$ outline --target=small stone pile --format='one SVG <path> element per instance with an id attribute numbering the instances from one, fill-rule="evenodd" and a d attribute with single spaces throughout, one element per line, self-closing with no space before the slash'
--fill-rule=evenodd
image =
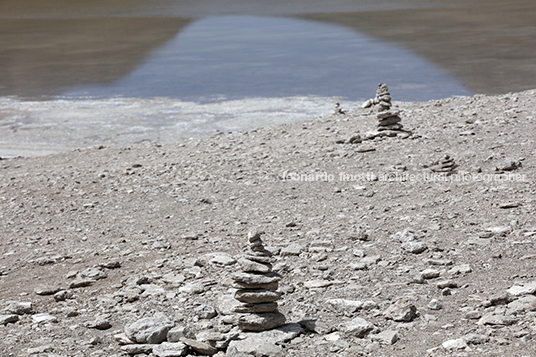
<path id="1" fill-rule="evenodd" d="M 458 165 L 454 163 L 454 159 L 449 156 L 450 155 L 445 155 L 443 159 L 441 159 L 437 165 L 431 168 L 432 172 L 444 173 L 448 175 L 456 172 L 455 169 L 456 169 Z"/>
<path id="2" fill-rule="evenodd" d="M 380 83 L 376 93 L 376 97 L 374 98 L 373 103 L 378 105 L 379 111 L 377 115 L 378 123 L 378 131 L 393 130 L 401 130 L 404 126 L 400 123 L 401 119 L 398 115 L 400 114 L 400 110 L 396 109 L 391 110 L 391 102 L 392 98 L 389 92 L 388 86 L 384 83 Z"/>
<path id="3" fill-rule="evenodd" d="M 343 107 L 341 107 L 339 102 L 336 102 L 334 110 L 334 114 L 337 115 L 344 115 L 347 113 L 341 108 Z"/>
<path id="4" fill-rule="evenodd" d="M 284 315 L 277 311 L 278 306 L 277 301 L 281 298 L 281 293 L 277 291 L 279 282 L 282 277 L 278 274 L 272 271 L 272 253 L 265 249 L 261 237 L 262 232 L 253 231 L 248 234 L 248 249 L 244 255 L 237 260 L 243 271 L 231 275 L 234 287 L 238 288 L 234 297 L 241 303 L 234 308 L 234 312 L 240 314 L 237 320 L 239 329 L 246 331 L 262 331 L 275 328 L 284 324 L 286 320 Z"/>

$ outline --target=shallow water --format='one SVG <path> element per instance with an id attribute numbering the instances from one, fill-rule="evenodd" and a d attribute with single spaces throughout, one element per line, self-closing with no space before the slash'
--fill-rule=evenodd
<path id="1" fill-rule="evenodd" d="M 29 0 L 5 0 L 0 3 L 0 96 L 4 96 L 0 103 L 0 156 L 50 152 L 94 144 L 125 144 L 147 140 L 155 141 L 209 135 L 218 130 L 233 130 L 296 120 L 303 117 L 327 114 L 337 100 L 349 106 L 373 96 L 378 82 L 388 83 L 395 100 L 414 101 L 477 93 L 492 94 L 536 88 L 536 4 L 531 0 L 500 1 L 496 0 L 369 0 L 353 1 L 291 0 L 266 3 L 247 0 L 190 1 L 182 0 L 155 0 L 149 3 L 139 0 L 94 1 L 70 0 L 52 0 L 37 3 Z M 196 125 L 192 126 L 192 114 L 178 109 L 198 105 Z M 257 114 L 266 110 L 275 113 L 268 122 Z M 215 104 L 232 99 L 224 114 Z M 115 124 L 107 127 L 101 120 L 103 116 Z M 246 111 L 245 104 L 258 108 L 256 112 Z M 290 111 L 287 104 L 297 97 Z M 172 135 L 163 134 L 173 126 Z M 135 103 L 144 109 L 135 111 Z M 94 110 L 100 106 L 109 112 Z"/>

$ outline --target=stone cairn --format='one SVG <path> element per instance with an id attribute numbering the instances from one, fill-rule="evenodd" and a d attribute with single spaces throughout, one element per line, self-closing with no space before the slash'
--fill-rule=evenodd
<path id="1" fill-rule="evenodd" d="M 430 169 L 434 172 L 443 173 L 448 175 L 456 172 L 455 169 L 459 166 L 455 164 L 454 159 L 449 156 L 450 155 L 445 155 L 439 162 L 436 166 L 435 166 Z"/>
<path id="2" fill-rule="evenodd" d="M 277 302 L 281 297 L 281 293 L 277 291 L 279 281 L 282 277 L 278 274 L 272 271 L 272 253 L 265 249 L 261 237 L 262 232 L 253 231 L 248 233 L 248 248 L 245 254 L 237 260 L 243 270 L 231 275 L 234 287 L 238 289 L 233 297 L 241 303 L 234 308 L 234 312 L 239 314 L 237 321 L 239 328 L 244 331 L 261 331 L 273 329 L 284 324 L 286 320 L 285 316 L 277 310 L 278 305 Z"/>
<path id="3" fill-rule="evenodd" d="M 392 98 L 389 92 L 388 86 L 384 83 L 380 83 L 376 93 L 376 96 L 373 101 L 373 104 L 377 104 L 379 109 L 379 113 L 377 114 L 378 124 L 378 131 L 399 131 L 404 127 L 400 123 L 401 119 L 398 115 L 400 114 L 400 110 L 396 109 L 391 110 L 391 102 Z"/>
<path id="4" fill-rule="evenodd" d="M 343 107 L 341 107 L 339 102 L 337 102 L 335 103 L 334 114 L 337 115 L 344 115 L 347 113 L 341 108 Z"/>

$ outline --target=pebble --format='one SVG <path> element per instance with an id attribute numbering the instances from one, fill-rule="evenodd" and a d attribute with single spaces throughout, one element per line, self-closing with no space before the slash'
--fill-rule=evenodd
<path id="1" fill-rule="evenodd" d="M 506 326 L 511 325 L 517 323 L 518 319 L 514 316 L 508 315 L 497 315 L 492 312 L 485 314 L 478 322 L 478 325 L 495 325 Z"/>
<path id="2" fill-rule="evenodd" d="M 323 288 L 331 286 L 333 283 L 332 281 L 326 280 L 312 280 L 304 282 L 304 287 L 307 288 L 313 289 L 316 288 Z"/>
<path id="3" fill-rule="evenodd" d="M 443 342 L 442 345 L 443 348 L 449 351 L 455 351 L 464 349 L 468 347 L 466 341 L 462 338 L 458 338 L 460 339 L 454 339 Z"/>
<path id="4" fill-rule="evenodd" d="M 424 279 L 432 279 L 436 278 L 440 276 L 440 271 L 433 269 L 425 269 L 420 273 L 421 275 Z"/>
<path id="5" fill-rule="evenodd" d="M 292 243 L 286 247 L 282 248 L 279 254 L 283 257 L 288 256 L 297 256 L 301 254 L 304 250 L 304 248 L 301 244 L 297 243 Z"/>
<path id="6" fill-rule="evenodd" d="M 409 322 L 413 320 L 417 315 L 417 309 L 414 304 L 406 300 L 401 299 L 392 304 L 387 310 L 383 312 L 383 316 L 387 319 L 399 322 Z"/>
<path id="7" fill-rule="evenodd" d="M 121 350 L 130 355 L 149 354 L 153 352 L 153 344 L 128 344 L 130 345 L 125 345 L 121 346 Z"/>
<path id="8" fill-rule="evenodd" d="M 200 305 L 194 309 L 195 314 L 201 319 L 211 319 L 217 316 L 217 311 L 214 307 L 206 305 Z"/>
<path id="9" fill-rule="evenodd" d="M 176 326 L 174 327 L 168 331 L 167 336 L 167 341 L 170 342 L 179 342 L 181 338 L 194 339 L 195 339 L 195 334 L 188 327 L 184 326 Z"/>
<path id="10" fill-rule="evenodd" d="M 340 299 L 330 299 L 326 301 L 327 304 L 333 307 L 336 311 L 350 314 L 354 313 L 359 310 L 363 307 L 363 302 L 354 300 Z"/>
<path id="11" fill-rule="evenodd" d="M 531 294 L 535 294 L 536 292 L 536 280 L 522 285 L 515 285 L 508 289 L 507 292 L 515 296 L 519 296 Z"/>
<path id="12" fill-rule="evenodd" d="M 5 302 L 4 303 L 4 308 L 2 309 L 2 313 L 13 314 L 22 315 L 27 314 L 31 314 L 33 311 L 33 307 L 31 302 L 8 301 L 7 301 Z"/>
<path id="13" fill-rule="evenodd" d="M 441 289 L 450 288 L 457 288 L 458 286 L 457 282 L 456 282 L 452 280 L 445 280 L 436 283 L 437 288 Z"/>
<path id="14" fill-rule="evenodd" d="M 373 341 L 377 341 L 387 345 L 392 345 L 398 341 L 399 339 L 399 335 L 397 331 L 391 330 L 386 330 L 384 331 L 383 331 L 378 334 L 373 335 L 369 335 L 369 338 Z"/>
<path id="15" fill-rule="evenodd" d="M 428 307 L 431 310 L 441 310 L 443 307 L 443 305 L 441 301 L 436 299 L 433 299 L 429 302 Z"/>
<path id="16" fill-rule="evenodd" d="M 463 340 L 468 344 L 473 344 L 473 345 L 485 343 L 489 341 L 489 337 L 485 335 L 473 333 L 470 333 L 463 336 L 462 337 Z"/>
<path id="17" fill-rule="evenodd" d="M 41 287 L 37 287 L 34 289 L 34 293 L 38 295 L 52 295 L 56 293 L 62 289 L 60 287 L 50 286 L 39 286 Z"/>

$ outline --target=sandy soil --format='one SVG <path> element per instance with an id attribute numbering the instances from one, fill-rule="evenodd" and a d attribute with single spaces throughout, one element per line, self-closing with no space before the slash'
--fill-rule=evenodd
<path id="1" fill-rule="evenodd" d="M 362 133 L 375 128 L 375 109 L 346 108 L 347 115 L 330 115 L 275 127 L 216 135 L 209 138 L 160 145 L 145 143 L 138 146 L 95 148 L 42 157 L 0 159 L 0 309 L 9 301 L 32 302 L 32 313 L 18 316 L 19 321 L 0 326 L 0 355 L 5 356 L 122 356 L 120 346 L 113 337 L 130 321 L 162 313 L 197 333 L 207 331 L 229 332 L 220 315 L 209 320 L 197 317 L 195 307 L 202 303 L 218 308 L 220 299 L 229 289 L 225 279 L 237 269 L 236 264 L 224 266 L 210 262 L 217 251 L 234 257 L 245 247 L 247 231 L 258 227 L 266 232 L 264 241 L 276 255 L 278 271 L 284 276 L 279 288 L 284 294 L 279 308 L 291 322 L 315 319 L 323 328 L 304 333 L 284 345 L 285 356 L 449 356 L 535 356 L 536 304 L 519 305 L 534 293 L 505 295 L 510 287 L 535 281 L 535 169 L 536 90 L 513 94 L 456 98 L 420 103 L 398 103 L 404 127 L 413 133 L 408 139 L 386 138 L 355 144 L 344 143 L 355 133 Z M 417 308 L 417 316 L 404 323 L 385 318 L 384 312 L 402 297 Z M 447 178 L 432 175 L 430 167 L 448 153 L 458 165 L 458 174 Z M 359 316 L 377 327 L 363 339 L 345 331 L 345 323 Z M 85 287 L 68 287 L 79 273 L 94 266 L 107 275 Z M 395 233 L 412 230 L 414 242 L 426 242 L 426 250 L 412 254 Z M 379 331 L 397 331 L 399 340 L 392 344 L 376 340 Z M 62 289 L 73 293 L 65 302 L 44 294 Z M 146 276 L 150 283 L 130 289 L 134 273 Z M 55 323 L 36 323 L 36 313 L 47 313 L 57 318 Z M 343 308 L 333 298 L 364 302 L 354 309 Z M 515 162 L 517 169 L 500 173 L 505 161 Z M 94 328 L 98 319 L 107 319 L 112 328 Z M 185 288 L 195 281 L 204 287 L 197 293 Z M 442 343 L 463 338 L 457 345 Z M 478 334 L 480 339 L 468 339 L 470 333 Z M 434 298 L 442 307 L 429 305 Z"/>

